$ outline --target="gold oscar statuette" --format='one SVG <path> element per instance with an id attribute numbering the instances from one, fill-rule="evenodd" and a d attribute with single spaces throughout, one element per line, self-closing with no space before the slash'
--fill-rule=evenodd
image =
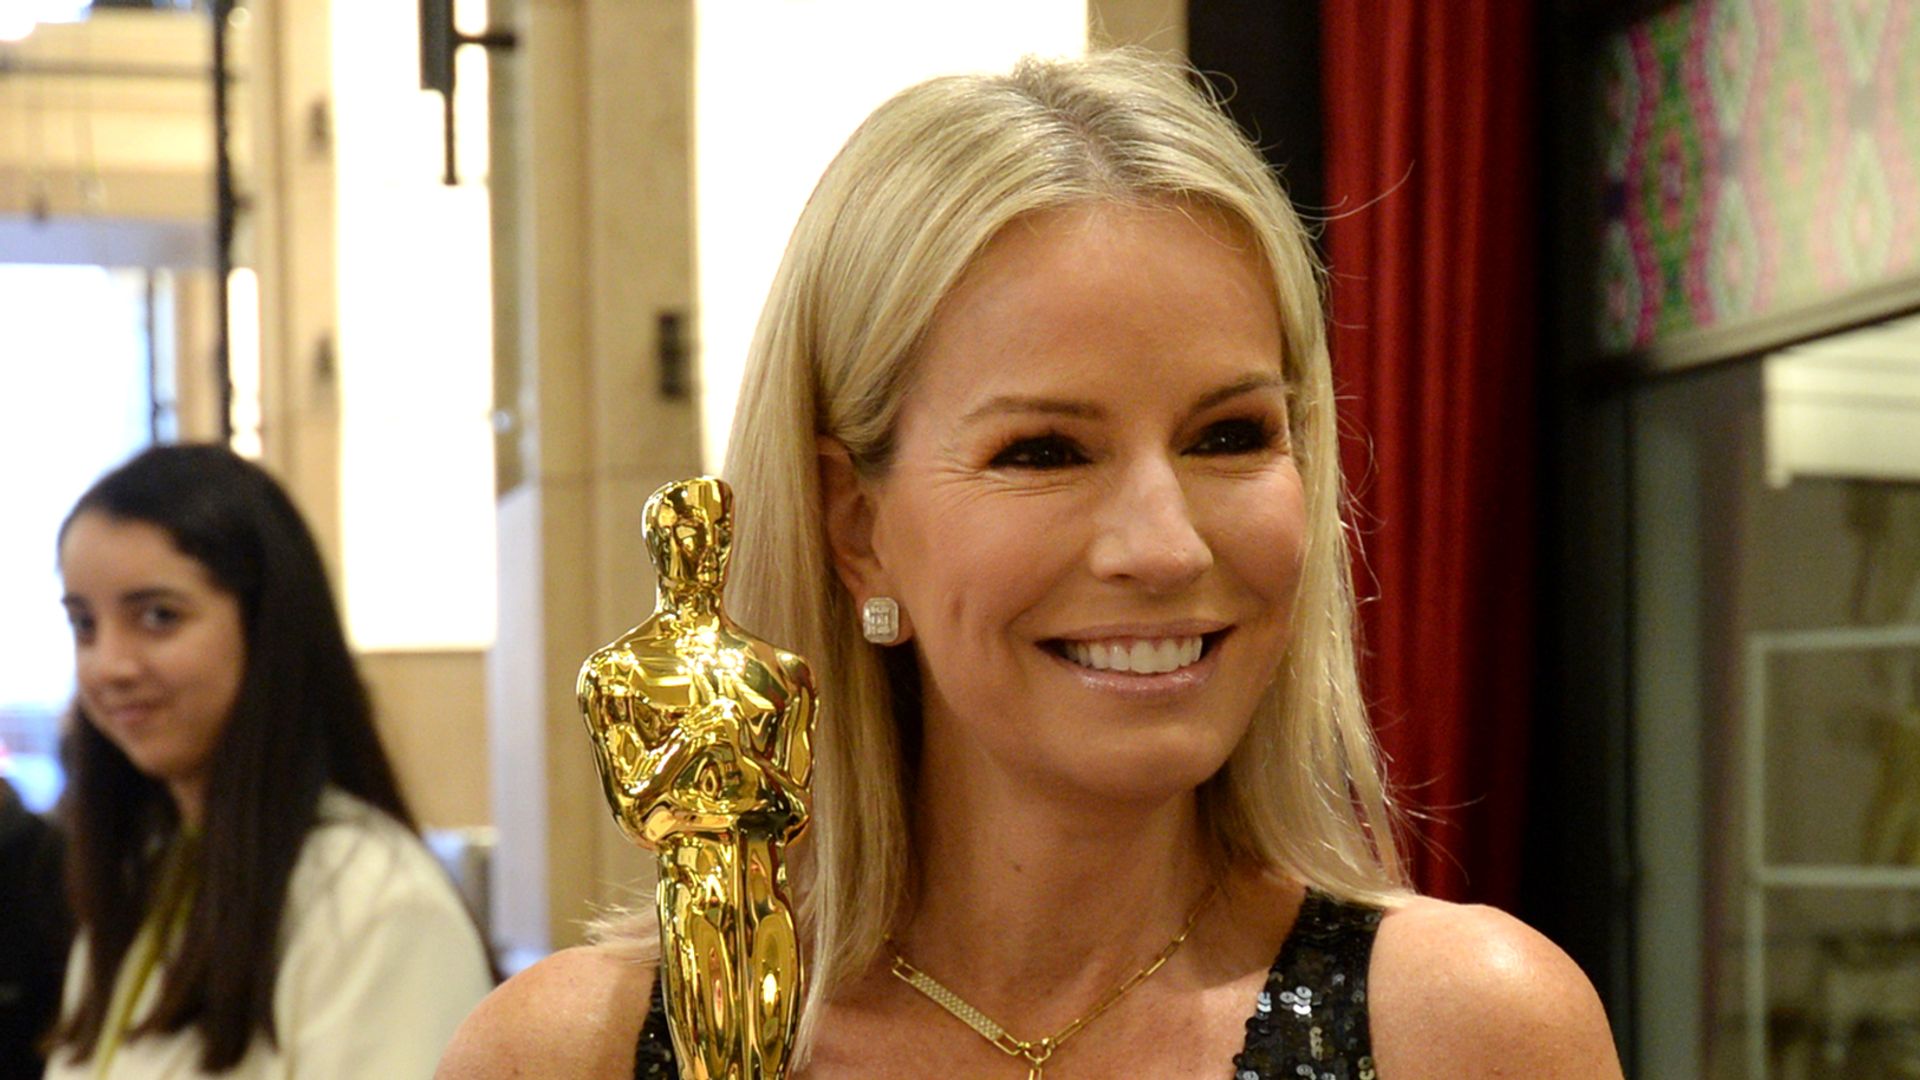
<path id="1" fill-rule="evenodd" d="M 621 830 L 633 841 L 657 854 L 659 873 L 656 895 L 662 949 L 659 976 L 680 1074 L 690 1080 L 774 1080 L 786 1076 L 804 980 L 793 911 L 786 889 L 784 855 L 809 822 L 812 727 L 817 699 L 805 660 L 750 635 L 723 613 L 722 595 L 732 538 L 732 492 L 720 479 L 699 478 L 668 484 L 649 497 L 644 510 L 644 537 L 658 577 L 658 599 L 653 615 L 586 659 L 576 690 L 608 801 Z"/>

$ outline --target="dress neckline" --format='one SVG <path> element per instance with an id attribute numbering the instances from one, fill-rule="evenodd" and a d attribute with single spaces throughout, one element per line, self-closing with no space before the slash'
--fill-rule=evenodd
<path id="1" fill-rule="evenodd" d="M 1254 1001 L 1242 1048 L 1233 1058 L 1234 1080 L 1376 1080 L 1370 1045 L 1367 978 L 1372 946 L 1383 911 L 1372 906 L 1340 900 L 1309 886 L 1292 926 Z M 679 1074 L 667 1026 L 660 980 L 656 977 L 636 1048 L 635 1080 L 678 1080 Z"/>

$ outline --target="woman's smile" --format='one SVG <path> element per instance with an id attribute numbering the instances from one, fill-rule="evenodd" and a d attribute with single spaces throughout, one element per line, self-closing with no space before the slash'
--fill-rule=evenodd
<path id="1" fill-rule="evenodd" d="M 122 734 L 132 736 L 139 734 L 140 730 L 155 723 L 164 703 L 158 700 L 153 701 L 129 702 L 101 701 L 94 710 L 100 714 L 95 719 Z"/>
<path id="2" fill-rule="evenodd" d="M 1081 666 L 1095 670 L 1147 675 L 1167 674 L 1192 666 L 1201 659 L 1205 647 L 1204 637 L 1190 636 L 1147 638 L 1120 638 L 1087 642 L 1077 641 L 1061 642 L 1061 650 L 1066 658 Z"/>
<path id="3" fill-rule="evenodd" d="M 1136 709 L 1158 702 L 1173 706 L 1203 690 L 1218 665 L 1217 643 L 1226 633 L 1156 637 L 1118 637 L 1091 641 L 1059 640 L 1042 645 L 1080 688 L 1100 695 L 1117 698 Z"/>

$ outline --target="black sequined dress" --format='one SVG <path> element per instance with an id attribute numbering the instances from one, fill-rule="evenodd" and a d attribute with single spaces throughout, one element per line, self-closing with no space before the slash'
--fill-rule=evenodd
<path id="1" fill-rule="evenodd" d="M 1378 909 L 1344 903 L 1310 890 L 1248 1018 L 1245 1043 L 1232 1062 L 1232 1080 L 1375 1080 L 1367 1008 L 1367 968 L 1381 915 Z M 679 1080 L 657 980 L 636 1051 L 635 1080 Z"/>

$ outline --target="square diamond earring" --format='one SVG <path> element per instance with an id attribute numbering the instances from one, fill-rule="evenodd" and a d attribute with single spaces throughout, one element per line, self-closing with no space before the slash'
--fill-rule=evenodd
<path id="1" fill-rule="evenodd" d="M 862 607 L 862 634 L 870 642 L 882 645 L 895 643 L 899 636 L 899 606 L 892 597 L 876 596 L 866 600 Z"/>

